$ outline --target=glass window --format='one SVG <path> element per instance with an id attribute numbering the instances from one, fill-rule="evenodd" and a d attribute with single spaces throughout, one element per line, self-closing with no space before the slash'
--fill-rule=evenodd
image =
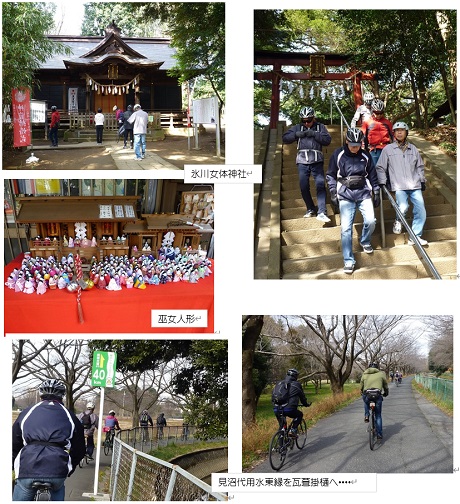
<path id="1" fill-rule="evenodd" d="M 114 194 L 114 180 L 112 179 L 105 179 L 104 184 L 104 194 L 107 196 L 113 196 Z"/>
<path id="2" fill-rule="evenodd" d="M 122 179 L 116 179 L 115 184 L 116 182 L 116 195 L 119 196 L 123 196 L 125 195 L 124 180 Z"/>

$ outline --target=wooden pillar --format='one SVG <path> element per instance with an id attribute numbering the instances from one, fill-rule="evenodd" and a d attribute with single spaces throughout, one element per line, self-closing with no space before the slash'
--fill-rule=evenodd
<path id="1" fill-rule="evenodd" d="M 363 102 L 361 84 L 361 73 L 357 73 L 354 77 L 353 88 L 353 92 L 355 104 L 355 108 L 364 103 Z"/>
<path id="2" fill-rule="evenodd" d="M 270 123 L 270 129 L 274 129 L 277 128 L 279 116 L 280 108 L 280 83 L 281 79 L 278 72 L 281 71 L 281 65 L 277 64 L 273 67 L 272 88 L 271 102 Z"/>

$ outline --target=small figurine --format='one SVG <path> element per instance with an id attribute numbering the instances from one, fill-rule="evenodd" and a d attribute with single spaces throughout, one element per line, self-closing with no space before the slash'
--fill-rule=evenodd
<path id="1" fill-rule="evenodd" d="M 71 237 L 70 237 L 68 242 L 68 246 L 69 248 L 73 248 L 74 246 L 74 239 Z"/>

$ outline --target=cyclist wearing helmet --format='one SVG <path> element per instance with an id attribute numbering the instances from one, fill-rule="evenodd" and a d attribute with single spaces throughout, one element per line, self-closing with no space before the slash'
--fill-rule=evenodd
<path id="1" fill-rule="evenodd" d="M 365 120 L 362 126 L 362 130 L 364 134 L 365 146 L 369 151 L 374 162 L 374 165 L 376 165 L 381 153 L 382 149 L 393 141 L 392 124 L 388 119 L 384 117 L 384 111 L 385 107 L 383 101 L 379 99 L 374 99 L 371 104 L 372 115 L 369 119 Z"/>
<path id="2" fill-rule="evenodd" d="M 23 410 L 13 424 L 13 466 L 15 473 L 15 485 L 13 493 L 13 501 L 30 501 L 34 500 L 36 489 L 32 488 L 32 482 L 37 481 L 52 482 L 51 495 L 51 500 L 64 500 L 65 494 L 64 484 L 67 477 L 71 475 L 85 454 L 85 446 L 83 428 L 74 413 L 66 409 L 62 402 L 65 392 L 65 386 L 61 381 L 54 379 L 47 379 L 39 387 L 40 402 Z"/>
<path id="3" fill-rule="evenodd" d="M 297 150 L 296 162 L 298 170 L 301 194 L 306 206 L 307 211 L 304 217 L 311 217 L 317 214 L 316 218 L 322 222 L 331 222 L 327 216 L 326 201 L 326 191 L 324 173 L 324 157 L 322 151 L 322 147 L 331 144 L 331 137 L 325 125 L 316 121 L 314 108 L 305 106 L 301 109 L 300 114 L 301 124 L 294 125 L 287 131 L 283 135 L 283 143 L 288 144 L 297 142 Z M 311 196 L 310 187 L 310 174 L 314 179 L 316 188 L 317 200 L 317 208 Z"/>
<path id="4" fill-rule="evenodd" d="M 272 394 L 272 400 L 274 413 L 279 422 L 281 429 L 282 425 L 282 413 L 286 416 L 294 419 L 291 430 L 288 435 L 297 436 L 297 429 L 303 418 L 303 412 L 298 409 L 299 402 L 306 407 L 311 405 L 308 403 L 301 384 L 297 381 L 298 375 L 298 371 L 295 369 L 288 369 L 285 379 L 281 381 L 289 386 L 289 396 L 285 405 L 278 405 L 275 400 L 273 393 Z"/>
<path id="5" fill-rule="evenodd" d="M 409 130 L 408 124 L 398 120 L 393 126 L 395 141 L 384 148 L 376 165 L 379 184 L 386 185 L 389 179 L 390 190 L 394 191 L 397 204 L 404 217 L 409 209 L 409 200 L 412 204 L 413 219 L 412 224 L 412 229 L 421 245 L 428 245 L 427 241 L 422 238 L 423 230 L 426 220 L 426 211 L 422 192 L 426 189 L 426 181 L 424 173 L 424 164 L 418 149 L 411 143 L 407 141 Z M 402 223 L 396 216 L 393 226 L 393 232 L 399 235 L 402 231 Z M 415 245 L 409 237 L 408 244 Z"/>
<path id="6" fill-rule="evenodd" d="M 356 263 L 352 248 L 353 224 L 357 208 L 363 216 L 363 227 L 360 242 L 364 252 L 369 254 L 373 253 L 371 239 L 376 223 L 374 208 L 380 206 L 380 190 L 376 170 L 369 154 L 361 148 L 363 139 L 363 132 L 357 128 L 351 128 L 347 131 L 345 145 L 335 150 L 330 159 L 326 177 L 333 206 L 340 211 L 342 252 L 344 263 L 344 273 L 352 275 Z"/>
<path id="7" fill-rule="evenodd" d="M 113 431 L 116 430 L 121 430 L 119 424 L 118 420 L 115 415 L 115 411 L 111 409 L 105 419 L 104 424 L 105 427 L 108 428 Z"/>
<path id="8" fill-rule="evenodd" d="M 86 440 L 86 452 L 90 460 L 94 460 L 92 456 L 94 451 L 94 432 L 97 427 L 98 429 L 99 418 L 94 412 L 95 405 L 90 401 L 86 406 L 86 410 L 78 415 L 78 418 L 82 424 L 84 428 L 84 433 Z"/>
<path id="9" fill-rule="evenodd" d="M 376 405 L 375 409 L 376 417 L 377 438 L 382 440 L 382 405 L 384 397 L 388 396 L 389 390 L 385 374 L 383 371 L 379 371 L 378 364 L 374 362 L 370 362 L 368 369 L 364 371 L 360 381 L 362 397 L 364 404 L 365 416 L 364 421 L 369 423 L 369 398 L 366 391 L 375 390 L 381 391 L 375 401 Z M 383 398 L 382 396 L 381 392 L 383 390 Z"/>
<path id="10" fill-rule="evenodd" d="M 140 425 L 143 438 L 144 441 L 149 441 L 149 428 L 148 430 L 149 424 L 152 428 L 153 426 L 153 420 L 150 415 L 148 411 L 149 410 L 144 409 L 141 414 L 139 418 L 139 425 Z"/>
<path id="11" fill-rule="evenodd" d="M 350 124 L 351 128 L 354 128 L 359 120 L 361 120 L 361 123 L 370 118 L 372 114 L 371 108 L 371 104 L 374 98 L 374 94 L 371 92 L 365 92 L 363 98 L 365 103 L 358 106 Z"/>

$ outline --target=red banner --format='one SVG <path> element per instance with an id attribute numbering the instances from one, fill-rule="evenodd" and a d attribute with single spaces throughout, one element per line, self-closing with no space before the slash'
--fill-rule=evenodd
<path id="1" fill-rule="evenodd" d="M 12 94 L 13 126 L 14 124 L 14 147 L 21 147 L 31 145 L 30 107 L 30 93 L 29 89 L 22 88 L 20 89 L 13 89 Z"/>

